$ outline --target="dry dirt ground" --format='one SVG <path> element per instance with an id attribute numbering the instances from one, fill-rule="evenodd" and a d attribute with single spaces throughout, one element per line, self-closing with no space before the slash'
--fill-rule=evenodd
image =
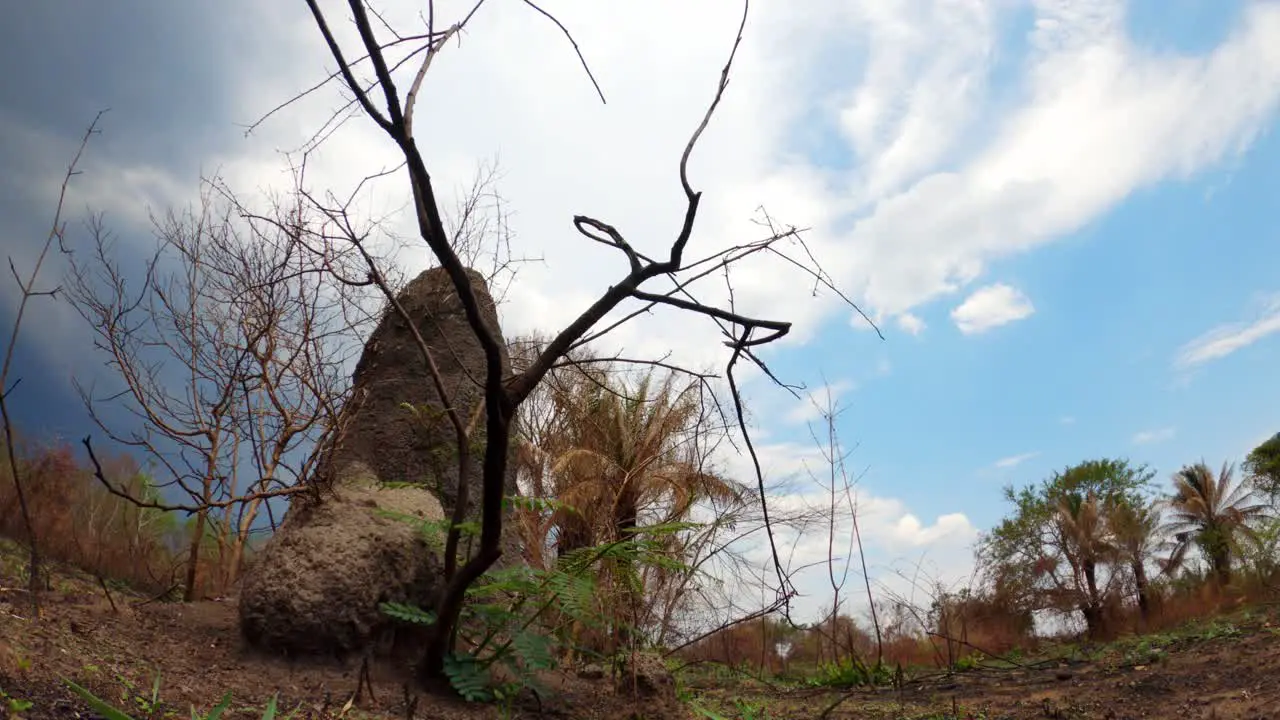
<path id="1" fill-rule="evenodd" d="M 54 574 L 41 620 L 33 621 L 15 562 L 0 562 L 0 703 L 0 716 L 31 718 L 97 718 L 63 683 L 64 678 L 76 681 L 138 718 L 190 717 L 192 705 L 205 712 L 228 690 L 234 699 L 229 717 L 259 717 L 267 699 L 278 693 L 283 714 L 296 709 L 295 718 L 442 718 L 550 717 L 666 720 L 678 717 L 759 719 L 814 718 L 841 699 L 827 717 L 919 720 L 1021 718 L 1101 719 L 1148 718 L 1275 718 L 1280 719 L 1280 608 L 1264 607 L 1182 632 L 1127 640 L 1094 649 L 1074 648 L 1054 660 L 1022 660 L 1020 666 L 986 667 L 959 674 L 908 677 L 901 688 L 840 694 L 829 690 L 786 688 L 687 674 L 687 691 L 698 705 L 714 712 L 651 705 L 615 692 L 608 682 L 561 677 L 540 709 L 531 704 L 509 710 L 415 693 L 397 668 L 376 666 L 371 669 L 372 690 L 356 696 L 360 664 L 270 659 L 245 651 L 238 636 L 235 603 L 211 601 L 189 604 L 154 602 L 117 588 L 107 595 L 94 579 L 67 570 Z M 158 675 L 160 706 L 150 707 L 151 690 Z"/>
<path id="2" fill-rule="evenodd" d="M 699 692 L 701 702 L 726 716 L 754 720 L 823 717 L 847 719 L 904 720 L 994 720 L 998 719 L 1121 720 L 1148 718 L 1236 720 L 1280 720 L 1280 607 L 1261 606 L 1226 617 L 1195 623 L 1174 632 L 1124 639 L 1096 647 L 1061 646 L 1047 650 L 1042 658 L 1021 660 L 1018 666 L 996 660 L 964 673 L 908 676 L 899 689 L 861 690 L 840 695 L 827 690 L 768 687 L 757 683 L 728 689 L 722 680 Z"/>
<path id="3" fill-rule="evenodd" d="M 683 706 L 673 702 L 641 701 L 615 689 L 610 679 L 585 680 L 571 674 L 545 678 L 550 697 L 524 697 L 510 708 L 468 703 L 454 698 L 419 693 L 403 669 L 376 663 L 369 669 L 367 688 L 359 694 L 361 664 L 358 658 L 347 662 L 286 659 L 266 656 L 246 650 L 238 632 L 236 603 L 232 600 L 179 603 L 154 601 L 123 589 L 105 590 L 95 579 L 65 568 L 54 570 L 39 621 L 32 620 L 21 557 L 0 551 L 0 718 L 98 718 L 63 682 L 69 678 L 137 719 L 191 717 L 193 708 L 206 713 L 229 690 L 234 700 L 224 718 L 260 718 L 268 699 L 278 694 L 279 717 L 327 719 L 373 720 L 383 718 L 461 720 L 488 718 L 588 718 L 664 720 L 688 717 Z M 157 676 L 159 706 L 150 703 Z"/>

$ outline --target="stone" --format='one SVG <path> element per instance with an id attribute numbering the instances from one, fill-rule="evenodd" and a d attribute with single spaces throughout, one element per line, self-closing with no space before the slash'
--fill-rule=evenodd
<path id="1" fill-rule="evenodd" d="M 454 506 L 457 482 L 457 461 L 455 435 L 409 327 L 393 308 L 388 307 L 366 345 L 354 372 L 350 416 L 332 455 L 332 462 L 340 467 L 353 460 L 367 464 L 381 481 L 421 484 L 436 493 L 449 513 Z M 484 424 L 482 410 L 486 362 L 483 348 L 471 330 L 452 283 L 443 269 L 433 268 L 416 277 L 396 297 L 411 318 L 421 318 L 417 328 L 432 351 L 446 390 L 465 424 L 473 425 L 471 477 L 467 478 L 471 508 L 476 508 L 480 499 Z M 468 270 L 485 322 L 497 335 L 504 375 L 510 372 L 510 361 L 500 332 L 496 308 L 481 274 Z M 431 411 L 416 414 L 404 408 L 405 402 Z M 514 473 L 508 473 L 507 493 L 515 491 Z M 472 418 L 478 408 L 482 415 Z"/>
<path id="2" fill-rule="evenodd" d="M 386 516 L 388 512 L 439 522 L 453 513 L 458 479 L 456 437 L 408 324 L 389 306 L 368 340 L 354 372 L 351 396 L 343 410 L 342 431 L 319 459 L 310 492 L 295 495 L 281 525 L 243 574 L 239 603 L 241 633 L 252 647 L 291 654 L 347 654 L 372 648 L 389 635 L 393 622 L 378 608 L 382 602 L 405 602 L 429 608 L 440 595 L 443 533 L 425 534 L 414 524 Z M 472 429 L 472 465 L 468 477 L 470 518 L 477 518 L 482 493 L 484 353 L 467 320 L 447 273 L 436 267 L 419 275 L 396 296 L 431 349 L 450 401 Z M 468 269 L 485 322 L 498 335 L 503 373 L 510 370 L 495 308 L 482 276 Z M 510 468 L 505 482 L 507 495 L 515 493 L 514 468 Z"/>
<path id="3" fill-rule="evenodd" d="M 676 696 L 675 679 L 660 655 L 646 652 L 637 652 L 626 661 L 618 679 L 618 691 L 634 693 L 637 697 L 652 700 L 674 700 Z"/>
<path id="4" fill-rule="evenodd" d="M 638 709 L 626 716 L 628 720 L 679 718 L 688 717 L 687 708 L 678 696 L 675 678 L 660 655 L 650 652 L 637 652 L 626 659 L 615 681 L 615 691 L 618 695 L 634 699 Z"/>
<path id="5" fill-rule="evenodd" d="M 294 655 L 326 654 L 340 656 L 359 651 L 388 633 L 393 623 L 378 609 L 381 602 L 419 603 L 430 602 L 439 570 L 438 558 L 423 532 L 406 521 L 384 514 L 388 512 L 438 522 L 445 516 L 437 498 L 415 487 L 383 487 L 367 466 L 352 462 L 338 477 L 323 501 L 304 500 L 294 507 L 243 578 L 239 607 L 241 632 L 252 645 Z"/>

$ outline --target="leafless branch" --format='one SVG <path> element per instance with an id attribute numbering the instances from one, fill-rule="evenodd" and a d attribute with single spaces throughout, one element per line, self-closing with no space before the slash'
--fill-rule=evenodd
<path id="1" fill-rule="evenodd" d="M 553 15 L 530 0 L 523 0 L 524 3 L 555 24 L 570 42 L 584 70 L 587 74 L 603 104 L 607 104 L 604 94 L 581 51 L 580 47 L 568 29 Z"/>
<path id="2" fill-rule="evenodd" d="M 340 44 L 317 0 L 307 0 L 312 16 L 344 83 L 356 103 L 399 149 L 410 180 L 418 234 L 451 281 L 467 322 L 485 355 L 484 376 L 476 379 L 484 391 L 485 448 L 482 463 L 479 547 L 449 581 L 436 606 L 438 619 L 421 668 L 425 677 L 440 673 L 467 588 L 499 558 L 503 517 L 502 506 L 514 414 L 554 369 L 569 367 L 582 372 L 587 364 L 571 359 L 575 350 L 632 317 L 660 305 L 709 318 L 719 327 L 731 352 L 725 371 L 738 428 L 751 457 L 780 601 L 783 607 L 795 593 L 776 546 L 763 473 L 750 433 L 735 370 L 742 357 L 777 379 L 753 349 L 786 336 L 791 323 L 746 315 L 734 308 L 701 301 L 689 290 L 691 280 L 706 277 L 751 254 L 767 251 L 786 257 L 774 244 L 797 237 L 795 229 L 775 233 L 761 241 L 740 245 L 688 264 L 685 258 L 699 210 L 701 193 L 694 190 L 688 175 L 688 162 L 722 101 L 745 29 L 750 5 L 744 1 L 742 17 L 712 98 L 680 155 L 678 175 L 686 201 L 679 233 L 669 244 L 665 259 L 654 259 L 641 252 L 614 225 L 579 213 L 573 219 L 575 229 L 589 240 L 617 249 L 627 262 L 626 272 L 573 320 L 555 334 L 519 369 L 508 376 L 502 363 L 503 348 L 496 330 L 482 316 L 459 238 L 446 229 L 430 174 L 413 132 L 413 107 L 418 104 L 425 75 L 442 39 L 456 33 L 466 20 L 436 34 L 434 8 L 428 4 L 428 36 L 416 52 L 426 53 L 402 100 L 393 77 L 397 64 L 389 62 L 380 33 L 400 34 L 387 28 L 377 29 L 363 0 L 347 0 L 360 46 L 350 53 Z M 331 237 L 364 249 L 369 234 L 357 230 L 341 203 L 327 203 L 304 191 L 303 196 L 326 214 L 330 233 L 312 240 L 325 253 Z M 367 280 L 381 289 L 393 311 L 401 314 L 375 262 L 368 262 Z M 348 57 L 367 58 L 375 79 L 371 85 L 360 82 Z M 600 330 L 619 306 L 634 299 L 645 307 Z M 835 288 L 822 270 L 788 258 L 789 263 L 808 271 L 818 285 Z M 567 35 L 585 68 L 582 52 L 562 23 L 531 1 L 528 5 L 551 20 Z M 642 286 L 660 277 L 670 278 L 676 288 L 663 294 Z M 415 337 L 430 373 L 432 350 Z M 673 369 L 677 366 L 659 359 L 645 364 Z M 451 417 L 460 442 L 461 417 Z M 598 92 L 600 87 L 586 68 Z"/>
<path id="3" fill-rule="evenodd" d="M 42 267 L 56 239 L 60 249 L 65 250 L 64 236 L 65 226 L 62 217 L 67 191 L 72 178 L 78 174 L 77 167 L 91 137 L 98 132 L 98 124 L 106 109 L 97 113 L 84 134 L 62 180 L 55 212 L 49 232 L 33 267 L 25 281 L 20 277 L 13 260 L 9 257 L 9 266 L 22 292 L 0 373 L 0 416 L 3 420 L 6 453 L 29 543 L 29 586 L 33 617 L 39 617 L 40 611 L 39 593 L 42 580 L 42 572 L 39 543 L 31 517 L 14 439 L 14 430 L 7 401 L 20 379 L 10 385 L 8 379 L 24 316 L 30 300 L 36 297 L 56 295 L 58 289 L 45 291 L 36 289 Z"/>
<path id="4" fill-rule="evenodd" d="M 224 585 L 234 580 L 259 510 L 268 499 L 293 494 L 313 469 L 318 452 L 335 434 L 344 394 L 346 353 L 359 324 L 348 322 L 349 298 L 333 294 L 322 271 L 336 261 L 331 254 L 320 263 L 300 247 L 316 222 L 300 199 L 276 200 L 268 223 L 246 210 L 219 179 L 207 181 L 199 208 L 152 219 L 158 242 L 155 254 L 144 264 L 139 288 L 117 258 L 110 234 L 98 218 L 89 224 L 94 244 L 88 253 L 72 258 L 68 292 L 73 305 L 84 318 L 121 387 L 104 400 L 134 417 L 128 429 L 103 414 L 104 398 L 76 383 L 92 419 L 111 440 L 144 451 L 166 471 L 156 485 L 180 491 L 189 501 L 178 503 L 155 502 L 104 482 L 107 489 L 141 507 L 182 510 L 196 514 L 184 595 L 192 600 L 198 592 L 199 549 L 207 526 L 215 527 Z M 252 473 L 253 480 L 242 485 L 239 478 Z"/>

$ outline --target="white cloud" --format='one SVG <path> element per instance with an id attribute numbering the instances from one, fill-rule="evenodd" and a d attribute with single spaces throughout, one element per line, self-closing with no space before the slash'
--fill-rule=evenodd
<path id="1" fill-rule="evenodd" d="M 849 498 L 838 495 L 834 529 L 829 522 L 831 497 L 825 485 L 827 463 L 814 443 L 759 443 L 758 452 L 770 492 L 769 507 L 773 518 L 811 516 L 811 521 L 803 527 L 775 527 L 775 539 L 785 565 L 797 572 L 793 581 L 804 597 L 796 603 L 799 616 L 812 618 L 831 597 L 826 561 L 829 551 L 834 552 L 837 576 L 841 575 L 846 561 L 850 562 L 850 579 L 844 591 L 847 597 L 861 580 L 848 502 L 853 501 L 872 579 L 879 596 L 884 589 L 903 596 L 911 594 L 911 583 L 898 573 L 900 563 L 909 563 L 913 577 L 919 564 L 925 582 L 936 580 L 949 584 L 970 577 L 973 567 L 972 545 L 979 532 L 964 512 L 955 510 L 938 514 L 929 522 L 900 499 L 877 494 L 856 483 Z M 739 548 L 761 568 L 771 562 L 766 541 L 757 535 L 744 542 Z M 725 469 L 735 477 L 752 483 L 754 474 L 748 457 L 733 455 L 725 458 Z"/>
<path id="2" fill-rule="evenodd" d="M 1230 36 L 1214 50 L 1198 56 L 1145 49 L 1127 37 L 1121 1 L 1047 2 L 1036 3 L 1036 27 L 1018 101 L 1001 109 L 984 96 L 989 133 L 974 132 L 960 163 L 933 162 L 925 174 L 902 191 L 877 198 L 852 232 L 858 265 L 875 269 L 866 280 L 865 294 L 872 307 L 891 313 L 908 309 L 973 282 L 992 261 L 1030 249 L 1074 231 L 1111 209 L 1134 191 L 1168 179 L 1185 178 L 1243 149 L 1273 120 L 1280 95 L 1280 3 L 1249 2 Z M 996 2 L 986 7 L 1014 7 Z"/>
<path id="3" fill-rule="evenodd" d="M 895 318 L 909 332 L 916 308 L 971 287 L 992 263 L 1051 242 L 1098 218 L 1138 189 L 1195 174 L 1245 149 L 1273 121 L 1280 96 L 1280 2 L 1250 2 L 1226 41 L 1200 56 L 1151 51 L 1128 39 L 1119 0 L 1040 1 L 1032 5 L 1037 20 L 1028 57 L 1011 59 L 1014 86 L 992 87 L 994 60 L 1008 15 L 1023 10 L 1024 3 L 966 0 L 871 1 L 816 0 L 754 4 L 732 85 L 690 163 L 690 179 L 705 195 L 690 253 L 705 254 L 762 233 L 751 220 L 760 204 L 779 220 L 813 228 L 806 241 L 831 275 L 876 317 Z M 544 260 L 522 266 L 502 315 L 507 333 L 561 327 L 626 271 L 620 256 L 573 233 L 571 217 L 580 212 L 612 223 L 646 253 L 662 253 L 678 228 L 684 208 L 675 165 L 714 88 L 741 7 L 735 2 L 563 0 L 554 10 L 575 35 L 610 101 L 602 107 L 557 28 L 518 5 L 485 6 L 460 45 L 452 42 L 431 68 L 417 119 L 417 136 L 442 197 L 470 179 L 477 162 L 498 155 L 504 174 L 500 190 L 510 203 L 516 253 Z M 248 122 L 323 76 L 332 65 L 307 14 L 264 3 L 244 3 L 244 25 L 273 29 L 240 48 L 244 63 L 223 69 Z M 286 178 L 273 150 L 298 146 L 341 101 L 333 92 L 317 94 L 268 122 L 253 138 L 206 162 L 242 189 L 279 187 Z M 733 283 L 738 309 L 795 321 L 795 343 L 807 338 L 840 305 L 780 263 L 745 264 Z M 394 146 L 362 117 L 341 127 L 308 166 L 311 185 L 345 195 L 365 174 L 394 164 Z M 642 318 L 613 338 L 631 354 L 674 352 L 676 361 L 719 362 L 725 357 L 713 324 L 667 309 Z M 883 522 L 868 524 L 886 548 L 945 547 L 966 529 L 955 514 L 944 514 L 929 525 L 888 499 Z M 167 197 L 173 184 L 141 167 L 81 179 L 115 186 L 84 190 L 116 218 L 129 209 L 134 188 Z M 374 216 L 407 206 L 402 174 L 366 189 L 357 209 Z M 389 0 L 379 7 L 392 22 L 412 21 L 421 3 Z M 998 316 L 978 304 L 956 318 L 977 333 Z M 447 23 L 464 8 L 460 0 L 440 1 L 436 12 Z M 770 467 L 795 469 L 794 448 L 783 447 Z M 406 273 L 426 265 L 420 248 L 402 258 Z M 408 237 L 413 225 L 402 212 L 386 225 Z M 705 284 L 706 297 L 722 300 L 727 293 L 716 277 Z M 654 52 L 653 27 L 662 26 L 662 52 Z M 352 34 L 332 2 L 340 36 Z M 84 62 L 87 72 L 108 71 L 108 64 Z M 830 157 L 851 157 L 852 168 L 827 162 Z M 191 98 L 213 96 L 193 85 Z"/>
<path id="4" fill-rule="evenodd" d="M 1263 304 L 1257 318 L 1250 322 L 1230 323 L 1213 328 L 1184 345 L 1178 352 L 1174 364 L 1181 369 L 1188 369 L 1229 355 L 1280 331 L 1280 294 L 1268 298 Z"/>
<path id="5" fill-rule="evenodd" d="M 1143 48 L 1127 37 L 1120 1 L 1038 2 L 1028 56 L 1010 58 L 998 44 L 1017 3 L 940 0 L 897 3 L 816 1 L 754 5 L 733 83 L 691 163 L 690 178 L 706 194 L 692 249 L 705 253 L 761 232 L 750 220 L 761 203 L 780 220 L 812 228 L 809 244 L 834 277 L 877 317 L 896 317 L 907 332 L 919 325 L 909 311 L 971 284 L 993 260 L 1026 251 L 1082 227 L 1139 188 L 1191 175 L 1243 149 L 1273 120 L 1280 92 L 1280 4 L 1250 2 L 1229 38 L 1208 53 L 1175 55 Z M 736 24 L 737 4 L 639 3 L 609 4 L 564 1 L 555 11 L 576 34 L 610 101 L 602 107 L 560 33 L 521 8 L 483 9 L 461 46 L 451 45 L 431 69 L 418 119 L 419 138 L 442 194 L 467 181 L 477 161 L 498 154 L 505 172 L 501 190 L 511 204 L 518 251 L 546 261 L 522 267 L 503 318 L 513 330 L 562 325 L 623 271 L 620 257 L 575 235 L 568 220 L 578 212 L 612 222 L 645 251 L 660 252 L 679 224 L 683 204 L 674 170 L 678 154 L 705 107 Z M 254 4 L 245 10 L 280 29 L 270 43 L 248 44 L 229 82 L 241 88 L 246 121 L 318 78 L 329 61 L 308 16 Z M 321 93 L 271 121 L 230 156 L 209 159 L 245 188 L 278 186 L 282 177 L 271 150 L 299 145 L 334 102 L 333 95 Z M 775 263 L 745 266 L 734 286 L 740 308 L 795 320 L 795 341 L 805 340 L 838 305 L 827 295 L 813 301 L 802 278 Z M 363 118 L 340 129 L 309 167 L 314 187 L 343 189 L 394 159 L 390 143 Z M 709 323 L 664 310 L 616 336 L 631 350 L 670 350 L 706 362 L 723 358 L 716 342 L 707 342 Z M 401 177 L 367 192 L 369 212 L 405 206 Z M 814 146 L 853 156 L 852 168 L 824 165 L 799 151 Z M 1013 65 L 1016 85 L 992 87 L 995 56 Z M 413 18 L 417 4 L 393 0 L 382 8 L 393 21 Z M 662 53 L 652 53 L 651 24 L 669 16 Z M 165 187 L 140 168 L 131 184 Z M 426 262 L 420 251 L 404 258 L 409 273 Z M 411 225 L 402 214 L 389 224 L 408 236 Z M 437 14 L 448 15 L 463 4 L 440 2 Z M 708 282 L 708 297 L 724 296 L 716 283 Z"/>
<path id="6" fill-rule="evenodd" d="M 926 326 L 925 321 L 918 316 L 909 312 L 900 314 L 896 319 L 899 327 L 905 332 L 913 336 L 917 336 L 922 333 Z"/>
<path id="7" fill-rule="evenodd" d="M 1176 428 L 1172 427 L 1161 428 L 1141 431 L 1136 433 L 1132 438 L 1132 442 L 1139 445 L 1160 443 L 1172 439 L 1176 434 Z"/>
<path id="8" fill-rule="evenodd" d="M 1022 292 L 1006 284 L 998 283 L 977 289 L 962 303 L 952 311 L 951 316 L 959 330 L 965 334 L 978 334 L 997 327 L 1029 317 L 1036 311 L 1033 304 Z"/>
<path id="9" fill-rule="evenodd" d="M 979 535 L 977 529 L 963 512 L 942 513 L 927 524 L 900 500 L 878 496 L 855 489 L 855 505 L 860 533 L 877 596 L 883 598 L 886 591 L 906 598 L 913 594 L 913 586 L 917 581 L 929 586 L 935 581 L 950 585 L 968 578 L 973 570 L 973 544 Z M 847 506 L 839 505 L 833 531 L 825 517 L 802 532 L 781 527 L 775 535 L 779 549 L 789 567 L 798 570 L 793 581 L 804 597 L 798 603 L 801 617 L 812 617 L 820 607 L 831 600 L 827 563 L 829 553 L 834 554 L 834 571 L 839 579 L 847 563 L 851 571 L 844 592 L 858 606 L 865 604 L 859 596 L 861 584 L 859 561 L 853 527 Z M 780 514 L 794 514 L 806 508 L 822 513 L 828 512 L 830 500 L 824 490 L 778 495 L 771 500 L 771 509 Z M 767 546 L 762 542 L 750 549 L 752 556 L 763 562 L 767 560 Z M 904 576 L 898 572 L 903 562 L 910 567 Z"/>
<path id="10" fill-rule="evenodd" d="M 891 555 L 939 544 L 945 539 L 956 541 L 967 541 L 976 537 L 976 529 L 963 513 L 956 512 L 939 515 L 932 523 L 925 525 L 900 499 L 877 496 L 855 488 L 854 501 L 864 542 L 882 552 L 889 549 Z M 779 496 L 771 500 L 771 506 L 793 510 L 803 507 L 826 507 L 830 500 L 824 491 Z M 806 533 L 797 549 L 796 564 L 804 564 L 826 555 L 827 537 Z M 847 545 L 852 533 L 852 524 L 846 508 L 836 522 L 837 547 Z"/>
<path id="11" fill-rule="evenodd" d="M 1075 416 L 1064 416 L 1059 419 L 1060 424 L 1065 425 L 1071 425 L 1075 424 L 1076 420 Z"/>
<path id="12" fill-rule="evenodd" d="M 867 60 L 858 85 L 840 93 L 839 126 L 862 162 L 854 185 L 870 201 L 897 194 L 953 157 L 981 107 L 988 81 L 987 69 L 994 49 L 995 5 L 991 3 L 940 1 L 917 3 L 852 3 L 844 15 L 843 29 L 866 41 Z"/>
<path id="13" fill-rule="evenodd" d="M 758 434 L 753 434 L 757 456 L 768 487 L 786 487 L 809 482 L 810 473 L 822 473 L 825 463 L 821 451 L 811 442 L 794 442 L 788 441 L 762 442 Z M 745 452 L 737 453 L 726 447 L 722 457 L 717 458 L 727 475 L 742 483 L 754 486 L 757 480 L 750 456 Z"/>
<path id="14" fill-rule="evenodd" d="M 1040 452 L 1030 452 L 1002 458 L 993 463 L 994 467 L 1001 469 L 1008 469 L 1013 468 L 1021 464 L 1038 456 Z"/>
<path id="15" fill-rule="evenodd" d="M 935 544 L 945 539 L 958 540 L 971 540 L 976 537 L 976 529 L 964 513 L 950 513 L 938 516 L 932 525 L 925 526 L 914 514 L 903 514 L 893 525 L 889 535 L 893 543 L 909 548 L 919 548 Z"/>

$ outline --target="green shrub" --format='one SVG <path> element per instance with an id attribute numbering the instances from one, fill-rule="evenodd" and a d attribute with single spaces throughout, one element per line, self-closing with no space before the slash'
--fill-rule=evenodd
<path id="1" fill-rule="evenodd" d="M 509 701 L 525 687 L 541 691 L 538 674 L 555 667 L 562 650 L 574 649 L 574 633 L 584 628 L 621 630 L 619 618 L 598 603 L 598 567 L 606 563 L 615 568 L 658 567 L 688 570 L 680 561 L 669 556 L 667 537 L 692 527 L 687 522 L 638 527 L 624 539 L 567 553 L 551 570 L 519 565 L 487 571 L 469 590 L 458 628 L 457 649 L 446 657 L 444 672 L 454 690 L 466 700 L 476 702 Z M 405 604 L 385 603 L 380 606 L 384 614 L 400 622 L 420 626 L 431 626 L 437 621 L 434 612 Z M 424 532 L 438 537 L 441 527 L 414 519 Z M 495 682 L 494 668 L 502 668 L 511 679 L 502 683 Z M 472 524 L 461 527 L 462 534 L 476 534 L 479 529 Z"/>

